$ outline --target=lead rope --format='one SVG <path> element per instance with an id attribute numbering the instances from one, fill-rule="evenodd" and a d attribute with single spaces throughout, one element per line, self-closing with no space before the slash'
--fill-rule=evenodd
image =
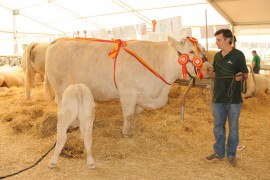
<path id="1" fill-rule="evenodd" d="M 241 92 L 244 94 L 246 94 L 247 90 L 247 86 L 246 79 L 244 75 L 245 74 L 243 74 L 239 75 L 231 76 L 231 78 L 233 78 L 230 85 L 227 96 L 230 98 L 229 107 L 225 117 L 227 120 L 227 118 L 229 115 L 230 109 L 232 102 L 233 97 L 236 83 L 236 81 L 235 77 L 240 76 L 242 76 L 241 85 Z M 229 78 L 229 76 L 225 77 L 220 77 L 216 79 L 223 78 Z"/>
<path id="2" fill-rule="evenodd" d="M 241 75 L 237 75 L 233 77 L 242 76 L 241 85 L 241 92 L 244 94 L 246 94 L 247 90 L 247 85 L 245 77 L 242 73 Z M 233 93 L 235 88 L 236 81 L 235 78 L 233 78 L 229 88 L 228 95 L 228 97 L 232 98 L 233 97 Z"/>
<path id="3" fill-rule="evenodd" d="M 0 176 L 0 179 L 2 179 L 16 175 L 25 171 L 34 167 L 42 161 L 49 153 L 55 146 L 56 145 L 56 141 L 53 146 L 40 158 L 32 165 L 24 169 L 23 169 L 11 174 L 3 176 Z"/>

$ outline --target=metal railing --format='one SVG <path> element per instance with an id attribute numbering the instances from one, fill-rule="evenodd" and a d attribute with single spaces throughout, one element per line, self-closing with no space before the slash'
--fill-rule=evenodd
<path id="1" fill-rule="evenodd" d="M 21 65 L 21 56 L 0 56 L 0 66 L 7 65 L 13 66 L 17 66 Z"/>

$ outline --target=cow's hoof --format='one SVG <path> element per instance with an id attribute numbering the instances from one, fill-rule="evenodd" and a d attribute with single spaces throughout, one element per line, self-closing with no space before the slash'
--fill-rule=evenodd
<path id="1" fill-rule="evenodd" d="M 96 168 L 96 167 L 94 163 L 92 164 L 88 164 L 88 167 L 93 170 Z"/>
<path id="2" fill-rule="evenodd" d="M 122 132 L 122 137 L 125 138 L 129 138 L 133 136 L 133 134 L 123 134 Z"/>
<path id="3" fill-rule="evenodd" d="M 49 163 L 48 167 L 51 169 L 55 168 L 56 166 L 56 164 L 54 163 Z"/>

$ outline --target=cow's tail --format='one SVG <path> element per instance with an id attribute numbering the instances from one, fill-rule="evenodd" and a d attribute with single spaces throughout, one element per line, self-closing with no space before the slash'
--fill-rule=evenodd
<path id="1" fill-rule="evenodd" d="M 34 85 L 34 77 L 35 73 L 31 65 L 31 56 L 32 51 L 35 47 L 38 44 L 36 43 L 30 43 L 24 53 L 22 64 L 22 66 L 25 71 L 25 97 L 28 101 L 31 97 L 31 89 Z"/>
<path id="2" fill-rule="evenodd" d="M 50 82 L 47 75 L 46 69 L 45 69 L 44 84 L 44 96 L 46 101 L 53 101 L 54 97 L 54 95 L 55 95 Z"/>

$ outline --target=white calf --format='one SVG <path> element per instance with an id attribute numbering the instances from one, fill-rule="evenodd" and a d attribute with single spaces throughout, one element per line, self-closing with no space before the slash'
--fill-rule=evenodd
<path id="1" fill-rule="evenodd" d="M 92 94 L 87 86 L 83 84 L 72 84 L 74 85 L 69 85 L 66 89 L 63 94 L 63 98 L 59 104 L 58 111 L 57 136 L 57 140 L 55 150 L 53 155 L 50 161 L 49 166 L 50 168 L 54 168 L 56 166 L 58 158 L 65 143 L 67 139 L 66 133 L 69 126 L 73 123 L 78 119 L 81 133 L 81 137 L 84 141 L 84 143 L 87 153 L 87 164 L 91 169 L 95 169 L 94 161 L 92 155 L 92 134 L 93 124 L 95 116 L 95 105 L 94 100 Z"/>

